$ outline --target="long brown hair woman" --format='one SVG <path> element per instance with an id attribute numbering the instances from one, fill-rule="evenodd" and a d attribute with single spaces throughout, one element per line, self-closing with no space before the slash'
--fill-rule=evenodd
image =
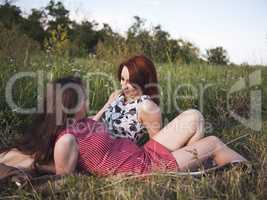
<path id="1" fill-rule="evenodd" d="M 0 153 L 7 152 L 11 150 L 15 149 L 21 152 L 25 155 L 28 155 L 33 158 L 35 164 L 42 165 L 46 165 L 53 162 L 55 141 L 58 133 L 62 130 L 66 128 L 68 118 L 69 119 L 74 117 L 77 121 L 81 116 L 85 116 L 85 109 L 75 113 L 71 112 L 65 112 L 62 110 L 70 110 L 74 108 L 79 105 L 82 97 L 86 93 L 81 92 L 82 86 L 82 82 L 80 78 L 72 76 L 68 76 L 49 83 L 47 87 L 47 92 L 45 92 L 45 97 L 43 103 L 43 112 L 34 114 L 33 121 L 31 125 L 25 132 L 22 136 L 13 146 L 6 148 L 0 150 Z M 75 90 L 78 86 L 81 90 Z M 17 158 L 21 157 L 21 154 L 15 154 L 19 156 Z M 78 94 L 77 91 L 81 91 Z"/>

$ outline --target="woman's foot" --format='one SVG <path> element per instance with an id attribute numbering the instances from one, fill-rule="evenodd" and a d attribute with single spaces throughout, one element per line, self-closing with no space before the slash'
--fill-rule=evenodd
<path id="1" fill-rule="evenodd" d="M 233 169 L 239 169 L 244 172 L 248 173 L 252 173 L 252 165 L 247 161 L 232 161 L 232 162 L 219 167 L 214 171 L 217 172 L 223 172 Z"/>

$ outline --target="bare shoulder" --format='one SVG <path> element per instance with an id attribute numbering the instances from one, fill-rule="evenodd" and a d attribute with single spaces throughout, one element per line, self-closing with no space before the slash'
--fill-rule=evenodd
<path id="1" fill-rule="evenodd" d="M 138 120 L 144 125 L 148 132 L 150 138 L 151 138 L 160 130 L 161 126 L 161 114 L 160 107 L 155 103 L 151 100 L 144 100 L 141 104 L 139 109 L 138 112 Z"/>
<path id="2" fill-rule="evenodd" d="M 154 114 L 152 113 L 158 113 L 160 112 L 160 108 L 156 103 L 149 99 L 144 100 L 140 105 L 139 108 L 140 113 L 141 112 Z"/>

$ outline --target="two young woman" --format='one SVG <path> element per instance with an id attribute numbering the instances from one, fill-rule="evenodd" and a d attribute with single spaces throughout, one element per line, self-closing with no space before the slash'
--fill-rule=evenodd
<path id="1" fill-rule="evenodd" d="M 204 137 L 204 118 L 197 110 L 189 110 L 182 113 L 160 130 L 160 110 L 158 106 L 157 87 L 153 84 L 157 82 L 155 69 L 153 63 L 144 56 L 137 56 L 120 65 L 118 76 L 121 81 L 122 91 L 112 95 L 107 103 L 93 119 L 86 117 L 85 92 L 79 95 L 72 88 L 79 88 L 83 91 L 82 81 L 76 77 L 65 77 L 51 83 L 45 101 L 44 113 L 38 115 L 29 131 L 15 148 L 26 154 L 33 155 L 35 162 L 39 164 L 45 164 L 54 160 L 55 172 L 59 174 L 72 173 L 76 168 L 96 174 L 102 175 L 124 173 L 148 173 L 154 170 L 183 171 L 199 165 L 203 161 L 210 157 L 220 166 L 236 161 L 241 162 L 247 160 L 225 145 L 215 136 Z M 136 144 L 143 133 L 146 128 L 150 137 L 149 141 L 141 147 Z M 73 113 L 64 112 L 60 108 L 72 109 L 77 104 L 81 106 Z M 56 93 L 56 88 L 64 88 L 63 95 Z M 68 120 L 71 116 L 76 121 L 69 126 Z M 59 113 L 60 111 L 61 123 L 56 124 Z M 61 102 L 56 101 L 58 95 L 62 95 Z M 104 122 L 96 122 L 102 118 Z"/>

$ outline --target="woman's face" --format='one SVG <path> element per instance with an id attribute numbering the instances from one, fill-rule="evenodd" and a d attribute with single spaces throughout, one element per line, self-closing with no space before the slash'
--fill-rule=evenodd
<path id="1" fill-rule="evenodd" d="M 130 78 L 129 76 L 129 72 L 127 68 L 127 67 L 124 66 L 121 73 L 121 87 L 123 92 L 126 97 L 130 97 L 132 98 L 136 97 L 140 95 L 140 89 L 139 91 L 138 86 L 136 87 L 134 87 L 134 85 L 130 83 L 129 78 Z"/>

